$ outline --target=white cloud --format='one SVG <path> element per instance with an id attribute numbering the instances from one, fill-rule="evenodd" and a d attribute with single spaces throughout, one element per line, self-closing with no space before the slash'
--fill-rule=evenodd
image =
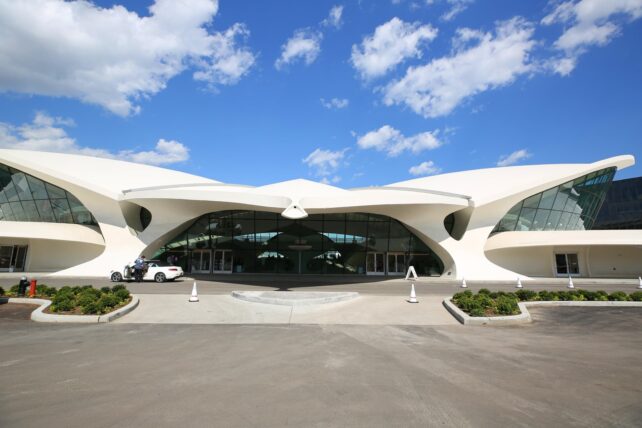
<path id="1" fill-rule="evenodd" d="M 32 122 L 16 126 L 0 122 L 0 148 L 54 152 L 77 154 L 124 160 L 155 165 L 170 164 L 189 160 L 189 149 L 178 141 L 160 139 L 153 150 L 145 151 L 123 150 L 115 153 L 104 149 L 85 147 L 78 144 L 75 139 L 69 136 L 64 128 L 74 125 L 74 120 L 57 117 L 53 117 L 43 112 L 37 112 Z"/>
<path id="2" fill-rule="evenodd" d="M 358 137 L 357 144 L 361 149 L 373 149 L 386 152 L 388 156 L 392 157 L 397 156 L 405 151 L 409 151 L 416 154 L 426 150 L 433 150 L 444 144 L 437 138 L 439 131 L 427 132 L 419 133 L 413 136 L 407 137 L 403 135 L 400 131 L 388 125 L 385 125 L 377 130 L 371 131 L 362 136 Z"/>
<path id="3" fill-rule="evenodd" d="M 527 158 L 531 157 L 531 153 L 530 153 L 525 149 L 515 151 L 508 155 L 501 156 L 497 162 L 496 166 L 503 167 L 513 165 Z"/>
<path id="4" fill-rule="evenodd" d="M 343 23 L 342 21 L 343 5 L 334 5 L 331 9 L 327 18 L 322 21 L 320 25 L 328 27 L 333 27 L 337 29 L 341 27 Z"/>
<path id="5" fill-rule="evenodd" d="M 321 183 L 330 185 L 339 183 L 341 181 L 341 177 L 336 175 L 330 178 L 329 178 L 326 176 L 322 177 L 320 181 Z"/>
<path id="6" fill-rule="evenodd" d="M 425 161 L 418 165 L 412 166 L 409 170 L 409 174 L 416 176 L 425 176 L 440 173 L 441 169 L 435 165 L 433 161 Z"/>
<path id="7" fill-rule="evenodd" d="M 459 29 L 453 43 L 454 53 L 450 56 L 435 59 L 425 65 L 417 67 L 409 67 L 404 77 L 399 80 L 391 82 L 384 90 L 384 101 L 386 105 L 405 104 L 417 113 L 427 118 L 432 118 L 447 115 L 467 98 L 484 91 L 506 85 L 514 81 L 517 76 L 527 73 L 534 68 L 529 59 L 529 54 L 535 44 L 532 25 L 518 17 L 497 24 L 494 34 L 468 29 Z"/>
<path id="8" fill-rule="evenodd" d="M 451 21 L 458 15 L 467 9 L 469 5 L 474 1 L 472 0 L 447 0 L 447 2 L 450 7 L 451 8 L 440 17 L 443 21 Z"/>
<path id="9" fill-rule="evenodd" d="M 349 104 L 349 100 L 347 99 L 331 98 L 333 99 L 327 100 L 321 97 L 320 101 L 323 107 L 324 107 L 328 109 L 341 109 L 347 107 Z"/>
<path id="10" fill-rule="evenodd" d="M 352 46 L 351 62 L 353 66 L 360 74 L 363 79 L 370 79 L 382 76 L 408 58 L 417 58 L 421 57 L 420 47 L 424 44 L 431 41 L 437 36 L 438 30 L 428 24 L 424 25 L 417 23 L 407 23 L 395 17 L 389 21 L 377 27 L 373 35 L 364 37 L 361 44 Z"/>
<path id="11" fill-rule="evenodd" d="M 320 52 L 320 44 L 323 37 L 321 33 L 306 29 L 300 29 L 295 31 L 294 35 L 282 45 L 282 49 L 281 56 L 276 60 L 275 65 L 276 69 L 280 70 L 285 66 L 302 59 L 307 66 L 315 61 Z"/>
<path id="12" fill-rule="evenodd" d="M 315 171 L 316 175 L 323 176 L 332 175 L 340 166 L 345 156 L 347 149 L 339 150 L 337 151 L 325 150 L 317 148 L 301 161 Z"/>
<path id="13" fill-rule="evenodd" d="M 149 16 L 140 16 L 120 5 L 105 9 L 87 1 L 39 0 L 22 1 L 0 0 L 0 90 L 42 95 L 70 97 L 101 106 L 118 115 L 126 116 L 140 111 L 139 100 L 153 95 L 164 89 L 170 79 L 188 68 L 193 68 L 195 78 L 211 85 L 236 83 L 254 65 L 254 56 L 249 49 L 238 44 L 238 39 L 245 39 L 250 33 L 243 24 L 235 24 L 226 31 L 215 33 L 208 28 L 219 7 L 216 0 L 156 0 L 149 8 Z"/>
<path id="14" fill-rule="evenodd" d="M 549 64 L 556 73 L 567 76 L 574 68 L 580 55 L 590 46 L 602 46 L 607 44 L 621 32 L 621 23 L 617 18 L 625 18 L 631 21 L 642 18 L 642 0 L 571 0 L 559 3 L 551 13 L 542 19 L 542 24 L 547 25 L 558 23 L 569 25 L 564 32 L 554 43 L 555 48 L 564 52 L 564 57 L 552 60 Z"/>

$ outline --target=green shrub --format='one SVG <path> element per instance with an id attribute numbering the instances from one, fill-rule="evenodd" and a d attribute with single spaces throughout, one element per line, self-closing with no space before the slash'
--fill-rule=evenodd
<path id="1" fill-rule="evenodd" d="M 126 289 L 120 289 L 118 290 L 117 290 L 113 293 L 116 297 L 120 299 L 121 303 L 123 301 L 126 301 L 130 296 L 130 292 Z"/>
<path id="2" fill-rule="evenodd" d="M 475 317 L 482 317 L 486 315 L 484 309 L 478 307 L 474 307 L 474 308 L 470 310 L 469 315 Z"/>
<path id="3" fill-rule="evenodd" d="M 608 301 L 608 293 L 602 290 L 599 290 L 595 292 L 597 301 Z"/>
<path id="4" fill-rule="evenodd" d="M 51 310 L 54 312 L 69 311 L 73 310 L 75 308 L 76 304 L 75 300 L 72 293 L 57 293 L 52 300 Z"/>
<path id="5" fill-rule="evenodd" d="M 626 301 L 629 299 L 628 298 L 627 294 L 621 291 L 617 291 L 612 293 L 611 293 L 608 298 L 611 301 Z"/>
<path id="6" fill-rule="evenodd" d="M 490 295 L 491 291 L 485 288 L 483 288 L 478 291 L 479 296 L 480 295 Z"/>
<path id="7" fill-rule="evenodd" d="M 583 294 L 577 291 L 569 291 L 568 294 L 568 300 L 571 301 L 581 301 L 586 300 Z"/>
<path id="8" fill-rule="evenodd" d="M 121 289 L 126 289 L 125 285 L 121 284 L 116 284 L 118 285 L 114 285 L 111 290 L 113 292 L 115 292 Z"/>
<path id="9" fill-rule="evenodd" d="M 4 288 L 0 287 L 0 296 L 4 296 L 5 295 L 5 291 Z"/>
<path id="10" fill-rule="evenodd" d="M 538 292 L 538 296 L 539 300 L 544 301 L 554 301 L 559 300 L 559 299 L 556 293 L 549 291 L 545 290 L 541 290 L 543 291 Z"/>
<path id="11" fill-rule="evenodd" d="M 98 314 L 98 303 L 97 299 L 92 301 L 86 301 L 84 304 L 80 305 L 82 315 L 83 314 Z"/>
<path id="12" fill-rule="evenodd" d="M 110 287 L 106 286 L 105 287 L 101 287 L 100 290 L 103 294 L 106 294 L 111 292 L 112 291 Z"/>
<path id="13" fill-rule="evenodd" d="M 520 301 L 526 301 L 537 300 L 538 296 L 538 293 L 532 290 L 526 290 L 522 289 L 520 290 L 519 290 L 515 293 L 517 297 Z"/>
<path id="14" fill-rule="evenodd" d="M 642 301 L 642 291 L 638 291 L 631 293 L 629 296 L 632 301 L 638 301 L 636 302 Z"/>
<path id="15" fill-rule="evenodd" d="M 518 301 L 517 299 L 507 295 L 502 295 L 504 296 L 499 296 L 496 300 L 496 312 L 501 315 L 511 315 L 519 313 Z"/>
<path id="16" fill-rule="evenodd" d="M 19 284 L 17 284 L 12 286 L 11 285 L 9 292 L 10 295 L 17 295 L 19 287 Z"/>
<path id="17" fill-rule="evenodd" d="M 92 293 L 81 293 L 77 296 L 76 301 L 77 305 L 82 307 L 87 305 L 88 304 L 92 303 L 96 303 L 99 299 Z"/>
<path id="18" fill-rule="evenodd" d="M 106 313 L 110 311 L 114 307 L 118 305 L 120 301 L 115 295 L 111 294 L 104 294 L 98 299 L 97 304 L 98 309 L 100 313 Z"/>

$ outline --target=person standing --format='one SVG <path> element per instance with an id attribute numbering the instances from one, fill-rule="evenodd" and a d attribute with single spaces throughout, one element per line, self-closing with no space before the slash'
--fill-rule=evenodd
<path id="1" fill-rule="evenodd" d="M 134 261 L 134 278 L 136 282 L 142 282 L 143 277 L 144 273 L 145 263 L 145 257 L 146 256 L 142 255 Z"/>

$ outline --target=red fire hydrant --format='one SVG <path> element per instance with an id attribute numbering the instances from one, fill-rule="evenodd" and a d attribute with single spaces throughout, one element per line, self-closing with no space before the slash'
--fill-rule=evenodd
<path id="1" fill-rule="evenodd" d="M 35 297 L 36 293 L 36 289 L 37 281 L 36 279 L 32 279 L 30 283 L 29 296 L 31 298 Z"/>

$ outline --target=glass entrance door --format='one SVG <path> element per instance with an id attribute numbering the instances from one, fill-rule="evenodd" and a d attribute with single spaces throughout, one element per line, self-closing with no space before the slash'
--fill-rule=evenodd
<path id="1" fill-rule="evenodd" d="M 559 276 L 576 276 L 580 274 L 579 269 L 578 255 L 575 253 L 570 253 L 566 254 L 555 254 L 556 270 L 556 274 Z"/>
<path id="2" fill-rule="evenodd" d="M 0 246 L 0 271 L 8 271 L 11 265 L 11 261 L 13 252 L 13 246 Z"/>
<path id="3" fill-rule="evenodd" d="M 393 275 L 405 275 L 406 271 L 406 258 L 404 253 L 388 253 L 388 274 Z"/>
<path id="4" fill-rule="evenodd" d="M 191 273 L 210 273 L 211 254 L 211 250 L 193 250 L 191 258 Z"/>
<path id="5" fill-rule="evenodd" d="M 366 260 L 366 273 L 369 275 L 381 275 L 385 274 L 384 259 L 384 253 L 368 253 Z"/>
<path id="6" fill-rule="evenodd" d="M 233 262 L 232 251 L 230 250 L 214 250 L 213 273 L 231 273 L 232 271 Z"/>

